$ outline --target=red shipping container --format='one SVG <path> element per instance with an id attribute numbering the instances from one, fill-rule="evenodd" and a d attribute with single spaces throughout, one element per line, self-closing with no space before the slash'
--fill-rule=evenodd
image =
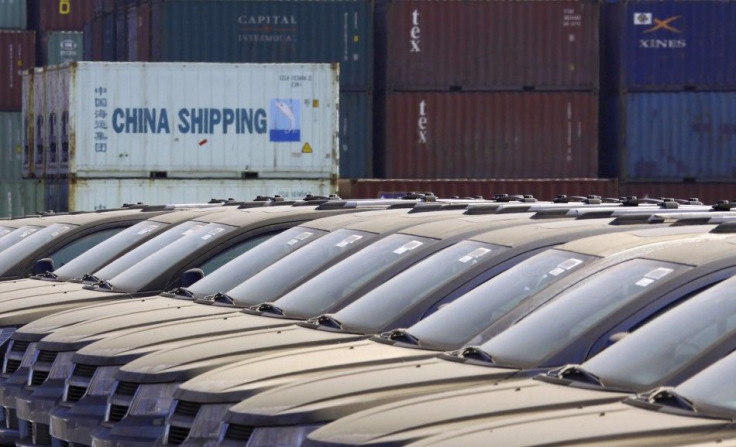
<path id="1" fill-rule="evenodd" d="M 391 0 L 387 7 L 384 36 L 380 31 L 382 22 L 379 12 L 377 37 L 378 51 L 385 45 L 387 57 L 383 61 L 377 57 L 377 64 L 385 64 L 386 86 L 391 90 L 516 90 L 520 89 L 571 90 L 589 90 L 598 88 L 599 47 L 598 38 L 600 7 L 598 2 L 589 0 L 544 0 L 540 1 L 500 0 L 479 1 L 471 0 Z"/>
<path id="2" fill-rule="evenodd" d="M 150 43 L 151 33 L 151 6 L 147 3 L 143 3 L 129 8 L 127 29 L 128 35 L 128 61 L 151 61 L 151 47 Z"/>
<path id="3" fill-rule="evenodd" d="M 34 16 L 37 29 L 41 31 L 82 31 L 85 23 L 91 20 L 94 14 L 95 4 L 95 0 L 34 0 L 33 5 Z"/>
<path id="4" fill-rule="evenodd" d="M 9 111 L 20 111 L 22 106 L 21 100 L 22 96 L 22 82 L 21 73 L 25 70 L 35 66 L 35 31 L 0 31 L 0 110 Z"/>
<path id="5" fill-rule="evenodd" d="M 396 179 L 352 179 L 339 181 L 339 195 L 343 198 L 362 198 L 397 197 L 410 192 L 431 192 L 439 197 L 446 198 L 455 196 L 464 197 L 470 197 L 481 196 L 485 198 L 492 198 L 497 194 L 519 194 L 532 195 L 539 200 L 551 200 L 559 195 L 580 196 L 597 195 L 603 197 L 614 198 L 619 197 L 617 179 L 524 179 L 514 180 L 492 179 L 466 180 L 418 180 Z"/>
<path id="6" fill-rule="evenodd" d="M 385 141 L 377 146 L 383 148 L 383 178 L 446 178 L 450 179 L 487 178 L 513 179 L 522 178 L 598 178 L 598 95 L 590 92 L 534 92 L 418 93 L 396 92 L 386 95 L 385 108 L 378 107 L 383 117 L 379 120 L 386 130 Z"/>

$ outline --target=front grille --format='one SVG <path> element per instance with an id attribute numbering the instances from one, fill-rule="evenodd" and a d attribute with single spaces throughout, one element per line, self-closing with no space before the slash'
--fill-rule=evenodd
<path id="1" fill-rule="evenodd" d="M 19 420 L 15 409 L 5 407 L 5 411 L 7 416 L 6 422 L 6 426 L 8 429 L 17 430 L 19 429 Z"/>
<path id="2" fill-rule="evenodd" d="M 167 445 L 180 445 L 186 439 L 189 434 L 190 429 L 188 427 L 184 427 L 170 426 L 168 440 Z"/>
<path id="3" fill-rule="evenodd" d="M 137 390 L 139 384 L 131 382 L 124 382 L 119 382 L 115 392 L 116 395 L 120 395 L 133 396 Z"/>
<path id="4" fill-rule="evenodd" d="M 201 403 L 192 402 L 184 401 L 178 401 L 174 413 L 178 415 L 186 416 L 191 417 L 195 417 L 197 414 L 201 406 Z"/>
<path id="5" fill-rule="evenodd" d="M 20 360 L 8 359 L 6 363 L 6 373 L 11 374 L 15 372 L 19 369 L 21 365 L 21 361 Z"/>
<path id="6" fill-rule="evenodd" d="M 83 397 L 86 392 L 86 387 L 84 387 L 69 385 L 67 393 L 67 402 L 77 402 Z"/>
<path id="7" fill-rule="evenodd" d="M 61 447 L 70 447 L 70 443 L 68 441 L 60 440 L 57 439 L 58 445 Z"/>
<path id="8" fill-rule="evenodd" d="M 37 362 L 53 363 L 59 353 L 56 351 L 41 350 L 38 355 L 37 360 Z"/>
<path id="9" fill-rule="evenodd" d="M 25 352 L 30 344 L 30 342 L 26 341 L 24 341 L 14 340 L 11 346 L 11 351 L 14 352 Z"/>
<path id="10" fill-rule="evenodd" d="M 49 373 L 49 371 L 44 371 L 34 370 L 32 375 L 31 382 L 31 386 L 36 386 L 40 385 L 44 383 L 48 377 Z"/>
<path id="11" fill-rule="evenodd" d="M 249 440 L 255 428 L 251 426 L 247 426 L 236 424 L 229 424 L 225 435 L 225 439 L 246 442 Z"/>
<path id="12" fill-rule="evenodd" d="M 128 406 L 125 406 L 112 404 L 110 407 L 110 412 L 108 422 L 118 422 L 122 420 L 126 415 L 128 410 Z"/>
<path id="13" fill-rule="evenodd" d="M 84 377 L 91 378 L 94 374 L 96 372 L 97 366 L 91 365 L 77 364 L 74 369 L 73 376 Z"/>
<path id="14" fill-rule="evenodd" d="M 46 424 L 42 424 L 32 423 L 33 432 L 33 440 L 35 444 L 40 445 L 51 445 L 50 427 Z"/>

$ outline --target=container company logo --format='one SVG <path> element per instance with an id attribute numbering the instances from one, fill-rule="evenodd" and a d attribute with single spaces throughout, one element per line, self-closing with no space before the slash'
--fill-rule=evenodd
<path id="1" fill-rule="evenodd" d="M 672 16 L 660 19 L 656 17 L 650 12 L 638 12 L 634 13 L 633 20 L 635 26 L 647 27 L 641 31 L 646 35 L 638 40 L 638 47 L 644 49 L 681 49 L 687 46 L 686 38 L 680 37 L 684 32 L 678 27 L 678 21 L 683 16 Z"/>
<path id="2" fill-rule="evenodd" d="M 296 35 L 298 28 L 296 16 L 290 15 L 280 15 L 244 15 L 238 16 L 237 20 L 240 30 L 238 37 L 238 42 L 261 43 L 292 43 L 296 42 Z"/>
<path id="3" fill-rule="evenodd" d="M 273 142 L 296 142 L 300 141 L 300 105 L 298 101 L 290 100 L 275 99 L 270 102 L 270 110 L 271 122 L 269 128 L 269 140 Z"/>
<path id="4" fill-rule="evenodd" d="M 74 40 L 70 39 L 65 39 L 59 42 L 60 54 L 62 56 L 77 56 L 77 49 L 78 45 Z"/>
<path id="5" fill-rule="evenodd" d="M 425 100 L 421 100 L 419 104 L 418 117 L 417 121 L 418 141 L 419 144 L 427 144 L 428 137 L 429 121 L 427 113 L 427 105 Z"/>
<path id="6" fill-rule="evenodd" d="M 417 53 L 421 52 L 420 44 L 421 40 L 421 30 L 419 22 L 419 11 L 415 9 L 412 13 L 411 17 L 410 40 L 410 53 Z"/>

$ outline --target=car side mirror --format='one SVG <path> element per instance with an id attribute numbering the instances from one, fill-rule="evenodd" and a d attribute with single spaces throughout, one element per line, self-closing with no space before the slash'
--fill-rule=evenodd
<path id="1" fill-rule="evenodd" d="M 55 268 L 53 259 L 49 258 L 43 258 L 35 261 L 32 271 L 33 275 L 39 275 L 43 274 L 47 272 L 53 272 Z"/>
<path id="2" fill-rule="evenodd" d="M 203 270 L 199 268 L 194 268 L 186 271 L 182 274 L 181 281 L 181 287 L 185 288 L 190 286 L 201 279 L 205 276 Z"/>

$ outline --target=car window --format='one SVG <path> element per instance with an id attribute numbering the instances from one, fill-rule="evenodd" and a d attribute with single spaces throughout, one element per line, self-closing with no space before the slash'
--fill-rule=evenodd
<path id="1" fill-rule="evenodd" d="M 0 252 L 11 246 L 21 241 L 30 236 L 42 228 L 37 226 L 22 226 L 10 232 L 0 239 Z"/>
<path id="2" fill-rule="evenodd" d="M 55 268 L 62 267 L 70 261 L 94 247 L 109 238 L 120 232 L 124 228 L 110 228 L 87 235 L 75 240 L 59 249 L 49 256 L 53 260 Z"/>
<path id="3" fill-rule="evenodd" d="M 30 254 L 41 248 L 77 227 L 79 225 L 57 223 L 36 231 L 31 235 L 2 251 L 0 258 L 0 273 L 4 274 L 10 269 L 17 265 L 20 260 L 24 259 Z"/>
<path id="4" fill-rule="evenodd" d="M 218 254 L 201 265 L 200 268 L 204 271 L 205 275 L 208 275 L 241 255 L 257 246 L 272 237 L 274 233 L 267 233 L 249 239 L 230 248 Z"/>

